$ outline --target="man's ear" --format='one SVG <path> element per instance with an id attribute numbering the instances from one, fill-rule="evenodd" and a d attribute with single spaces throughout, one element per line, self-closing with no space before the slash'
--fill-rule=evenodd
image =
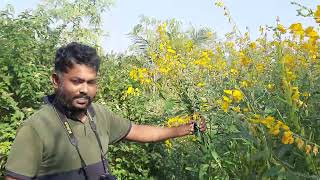
<path id="1" fill-rule="evenodd" d="M 59 81 L 61 81 L 60 77 L 57 73 L 53 73 L 51 76 L 51 81 L 55 89 L 58 89 L 59 85 L 61 82 Z"/>

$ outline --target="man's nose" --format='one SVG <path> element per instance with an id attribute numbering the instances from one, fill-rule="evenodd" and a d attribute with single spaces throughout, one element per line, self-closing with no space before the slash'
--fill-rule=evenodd
<path id="1" fill-rule="evenodd" d="M 88 86 L 87 83 L 83 83 L 80 88 L 80 93 L 87 94 L 88 90 Z"/>

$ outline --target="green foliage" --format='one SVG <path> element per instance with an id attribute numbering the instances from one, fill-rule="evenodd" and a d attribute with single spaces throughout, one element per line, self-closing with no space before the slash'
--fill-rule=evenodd
<path id="1" fill-rule="evenodd" d="M 317 120 L 306 122 L 304 118 L 306 114 L 303 110 L 306 106 L 298 108 L 293 103 L 293 93 L 291 87 L 285 88 L 283 78 L 284 70 L 281 64 L 283 54 L 292 53 L 292 49 L 288 48 L 279 52 L 277 46 L 278 41 L 274 42 L 269 42 L 263 37 L 256 40 L 262 48 L 251 47 L 248 32 L 243 38 L 231 34 L 227 35 L 228 41 L 216 40 L 209 31 L 205 29 L 186 31 L 182 30 L 180 24 L 173 20 L 159 22 L 144 18 L 134 29 L 135 43 L 136 52 L 147 58 L 143 65 L 136 67 L 147 68 L 153 81 L 145 87 L 155 86 L 152 95 L 163 101 L 164 117 L 170 117 L 188 114 L 199 113 L 207 119 L 208 131 L 199 138 L 198 145 L 200 149 L 199 157 L 191 159 L 196 162 L 196 166 L 186 167 L 176 166 L 174 170 L 174 176 L 165 176 L 169 178 L 186 179 L 180 172 L 186 169 L 194 173 L 188 177 L 203 179 L 257 179 L 288 178 L 294 175 L 304 178 L 313 178 L 319 175 L 317 153 L 317 148 L 313 156 L 307 155 L 304 148 L 299 149 L 295 146 L 284 144 L 280 137 L 285 138 L 282 131 L 278 136 L 272 134 L 271 129 L 251 123 L 252 117 L 260 113 L 266 116 L 274 116 L 290 126 L 293 132 L 298 132 L 308 142 L 318 142 L 313 136 L 318 126 Z M 245 102 L 227 106 L 223 113 L 221 107 L 221 99 L 227 98 L 225 89 L 240 89 L 245 96 Z M 308 74 L 309 69 L 299 71 L 298 77 L 292 86 L 305 87 L 304 91 L 314 91 L 313 87 L 318 80 L 313 74 Z M 178 155 L 182 152 L 195 152 L 194 146 L 183 146 L 188 143 L 175 141 L 181 149 L 171 152 L 177 154 L 170 157 L 166 164 L 173 164 L 178 161 Z M 271 82 L 276 84 L 274 90 L 267 89 L 266 85 Z M 254 83 L 249 86 L 243 86 L 242 81 Z M 260 72 L 258 66 L 263 66 L 264 73 Z M 209 61 L 202 57 L 210 56 L 211 51 L 211 56 Z M 313 115 L 319 114 L 317 110 L 312 111 Z M 314 122 L 312 129 L 307 123 Z M 304 130 L 299 130 L 308 127 L 308 132 Z M 207 109 L 202 105 L 208 104 Z M 240 109 L 235 111 L 236 106 Z M 314 105 L 310 104 L 311 108 L 310 111 Z M 203 83 L 199 87 L 198 83 Z M 306 133 L 311 135 L 305 136 Z"/>
<path id="2" fill-rule="evenodd" d="M 76 5 L 68 1 L 48 1 L 45 5 L 39 6 L 36 10 L 28 12 L 28 11 L 23 12 L 17 16 L 14 13 L 13 7 L 9 6 L 5 9 L 0 11 L 0 42 L 1 46 L 0 51 L 0 123 L 0 177 L 3 173 L 4 165 L 17 129 L 24 119 L 34 112 L 42 103 L 43 96 L 52 92 L 50 85 L 50 77 L 54 57 L 54 53 L 57 46 L 69 42 L 66 40 L 76 40 L 97 45 L 99 39 L 98 36 L 91 36 L 92 33 L 98 33 L 101 22 L 100 13 L 106 8 L 111 5 L 109 1 L 99 0 L 96 4 L 91 6 L 85 1 L 77 1 Z M 70 23 L 76 19 L 79 24 L 70 29 Z M 75 7 L 85 7 L 86 13 L 81 8 L 81 12 L 77 12 Z M 57 14 L 57 9 L 61 12 L 69 12 L 66 17 L 61 13 Z M 87 23 L 88 28 L 82 28 L 83 23 Z M 86 22 L 88 17 L 90 17 L 88 22 Z M 80 40 L 79 37 L 85 37 Z M 95 29 L 89 27 L 94 27 Z"/>

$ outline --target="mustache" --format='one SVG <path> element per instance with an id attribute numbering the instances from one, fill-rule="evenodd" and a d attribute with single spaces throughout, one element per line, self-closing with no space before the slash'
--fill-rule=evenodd
<path id="1" fill-rule="evenodd" d="M 85 95 L 79 95 L 72 98 L 75 99 L 83 98 L 89 100 L 90 101 L 93 99 L 89 96 Z"/>

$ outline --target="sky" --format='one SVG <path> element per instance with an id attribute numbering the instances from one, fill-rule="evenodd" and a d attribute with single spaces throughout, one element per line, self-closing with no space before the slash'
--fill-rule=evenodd
<path id="1" fill-rule="evenodd" d="M 196 28 L 205 27 L 211 28 L 219 37 L 223 37 L 224 34 L 232 30 L 230 25 L 227 20 L 223 15 L 223 10 L 214 5 L 215 0 L 128 0 L 116 0 L 114 6 L 108 11 L 103 14 L 103 27 L 104 31 L 108 32 L 108 36 L 104 37 L 102 41 L 105 52 L 114 52 L 118 53 L 126 51 L 129 45 L 132 44 L 130 37 L 127 35 L 139 21 L 142 15 L 160 20 L 165 20 L 174 18 L 182 22 L 185 27 L 192 26 Z M 286 27 L 293 23 L 298 22 L 308 25 L 312 25 L 315 21 L 310 18 L 297 17 L 296 6 L 290 4 L 291 0 L 223 0 L 224 4 L 228 7 L 231 14 L 237 25 L 243 33 L 247 26 L 253 39 L 259 35 L 259 25 L 275 25 L 277 16 L 280 18 L 280 22 Z M 33 9 L 42 0 L 0 0 L 0 9 L 3 9 L 7 3 L 13 4 L 17 12 L 27 9 Z M 317 5 L 320 5 L 320 0 L 294 0 L 297 2 L 315 10 Z"/>

